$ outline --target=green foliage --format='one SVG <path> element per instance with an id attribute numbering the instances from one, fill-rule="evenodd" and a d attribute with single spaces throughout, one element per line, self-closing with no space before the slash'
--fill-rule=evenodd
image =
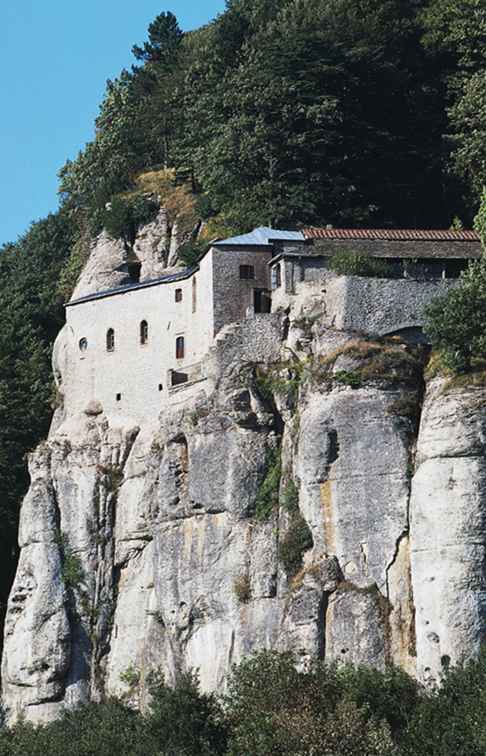
<path id="1" fill-rule="evenodd" d="M 263 367 L 258 366 L 256 370 L 256 386 L 261 397 L 268 402 L 273 403 L 275 394 L 281 397 L 287 397 L 293 404 L 297 398 L 299 388 L 306 375 L 306 362 L 293 356 L 292 359 Z"/>
<path id="2" fill-rule="evenodd" d="M 214 695 L 200 692 L 198 675 L 191 671 L 178 674 L 174 686 L 170 687 L 162 679 L 155 679 L 151 687 L 151 711 L 146 724 L 152 739 L 164 749 L 163 754 L 179 754 L 186 756 L 215 756 L 226 753 L 226 728 L 219 705 Z M 161 752 L 156 750 L 153 756 Z"/>
<path id="3" fill-rule="evenodd" d="M 115 196 L 100 216 L 100 222 L 110 236 L 115 239 L 123 239 L 129 244 L 133 244 L 139 227 L 152 221 L 156 216 L 159 206 L 153 199 L 137 192 L 123 196 Z"/>
<path id="4" fill-rule="evenodd" d="M 118 701 L 110 701 L 102 704 L 93 704 L 71 711 L 65 711 L 58 720 L 45 727 L 34 727 L 28 724 L 20 724 L 10 731 L 3 731 L 0 737 L 0 755 L 5 756 L 65 756 L 67 747 L 71 756 L 112 756 L 119 753 L 130 754 L 134 756 L 145 756 L 148 743 L 139 716 Z"/>
<path id="5" fill-rule="evenodd" d="M 258 519 L 263 521 L 268 519 L 275 510 L 278 505 L 279 490 L 282 471 L 281 454 L 281 446 L 274 446 L 268 448 L 266 452 L 264 476 L 258 490 L 255 502 L 255 515 Z"/>
<path id="6" fill-rule="evenodd" d="M 486 258 L 469 265 L 468 269 L 462 275 L 458 286 L 449 290 L 444 296 L 435 299 L 426 310 L 426 330 L 432 341 L 434 347 L 440 352 L 443 365 L 457 372 L 466 372 L 470 370 L 474 359 L 486 359 Z"/>
<path id="7" fill-rule="evenodd" d="M 85 579 L 85 573 L 81 562 L 79 558 L 75 553 L 70 545 L 66 534 L 59 531 L 56 534 L 56 540 L 59 547 L 61 558 L 61 575 L 66 588 L 75 591 L 79 589 Z"/>
<path id="8" fill-rule="evenodd" d="M 486 188 L 484 188 L 482 194 L 480 207 L 478 213 L 475 218 L 474 225 L 475 229 L 480 236 L 482 244 L 486 251 Z"/>
<path id="9" fill-rule="evenodd" d="M 303 557 L 306 551 L 313 547 L 313 543 L 312 534 L 306 521 L 299 511 L 295 511 L 292 515 L 290 522 L 285 533 L 281 537 L 279 541 L 279 558 L 282 563 L 287 574 L 290 577 L 294 576 L 303 565 Z"/>
<path id="10" fill-rule="evenodd" d="M 445 62 L 442 47 L 433 40 L 426 51 L 422 42 L 425 21 L 416 15 L 423 3 L 400 0 L 365 0 L 357 6 L 354 0 L 302 0 L 245 0 L 231 3 L 212 23 L 190 34 L 183 34 L 171 12 L 160 14 L 148 28 L 148 41 L 132 49 L 141 65 L 109 82 L 96 124 L 96 137 L 74 161 L 68 162 L 61 172 L 61 196 L 70 208 L 100 210 L 111 197 L 132 187 L 134 176 L 152 166 L 183 168 L 205 201 L 204 216 L 216 215 L 236 231 L 260 224 L 333 223 L 337 225 L 390 224 L 447 225 L 460 201 L 460 194 L 444 166 L 443 136 L 447 126 L 445 86 L 440 77 Z M 387 91 L 387 108 L 382 106 Z"/>
<path id="11" fill-rule="evenodd" d="M 281 494 L 280 501 L 282 508 L 289 514 L 294 514 L 298 510 L 299 492 L 297 487 L 293 479 L 289 479 Z"/>
<path id="12" fill-rule="evenodd" d="M 362 384 L 362 378 L 359 372 L 355 371 L 350 371 L 340 370 L 335 372 L 332 376 L 333 380 L 337 382 L 355 389 L 361 388 Z"/>
<path id="13" fill-rule="evenodd" d="M 367 277 L 388 278 L 394 277 L 394 272 L 392 266 L 385 260 L 367 256 L 362 254 L 342 251 L 332 256 L 329 262 L 329 268 L 339 275 L 350 275 Z"/>
<path id="14" fill-rule="evenodd" d="M 373 690 L 370 691 L 371 706 L 358 700 L 353 687 L 337 669 L 317 664 L 307 672 L 297 672 L 291 655 L 264 652 L 247 659 L 233 671 L 224 700 L 230 735 L 228 753 L 232 756 L 253 756 L 313 754 L 331 754 L 335 756 L 391 755 L 396 753 L 388 724 L 373 715 Z M 384 701 L 381 708 L 387 708 Z M 356 680 L 354 687 L 359 688 Z"/>
<path id="15" fill-rule="evenodd" d="M 479 659 L 451 668 L 448 657 L 443 658 L 443 678 L 441 687 L 425 689 L 405 673 L 391 666 L 381 670 L 315 662 L 298 672 L 292 655 L 265 651 L 246 658 L 232 669 L 225 694 L 221 698 L 200 692 L 197 675 L 191 672 L 178 675 L 172 688 L 155 674 L 150 685 L 151 701 L 149 710 L 143 714 L 114 699 L 65 711 L 55 722 L 37 727 L 21 722 L 12 729 L 0 728 L 0 756 L 65 756 L 67 742 L 71 756 L 111 756 L 116 753 L 134 756 L 245 756 L 302 756 L 306 754 L 342 756 L 482 756 L 486 751 L 486 653 L 482 652 Z"/>
<path id="16" fill-rule="evenodd" d="M 148 31 L 149 41 L 144 43 L 142 48 L 136 45 L 134 46 L 132 51 L 137 60 L 153 63 L 161 63 L 165 66 L 173 66 L 182 41 L 183 35 L 176 18 L 171 12 L 166 12 L 160 14 L 149 26 Z"/>

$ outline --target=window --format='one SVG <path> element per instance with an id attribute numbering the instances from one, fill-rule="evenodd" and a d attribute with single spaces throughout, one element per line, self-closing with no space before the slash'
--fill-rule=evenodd
<path id="1" fill-rule="evenodd" d="M 175 301 L 177 302 L 181 302 L 183 298 L 183 296 L 182 289 L 179 288 L 175 290 Z"/>
<path id="2" fill-rule="evenodd" d="M 121 393 L 117 393 L 119 394 L 116 394 L 116 400 L 117 402 L 121 401 L 122 396 Z"/>
<path id="3" fill-rule="evenodd" d="M 196 312 L 197 304 L 197 284 L 195 276 L 192 281 L 192 312 L 194 313 Z"/>
<path id="4" fill-rule="evenodd" d="M 158 390 L 160 393 L 163 389 L 163 386 L 164 385 L 160 384 L 158 386 Z"/>
<path id="5" fill-rule="evenodd" d="M 251 280 L 255 279 L 255 271 L 253 266 L 247 265 L 240 265 L 240 279 L 243 280 Z"/>
<path id="6" fill-rule="evenodd" d="M 254 311 L 256 314 L 265 313 L 271 313 L 271 299 L 270 292 L 265 289 L 257 289 L 253 289 L 254 297 Z"/>
<path id="7" fill-rule="evenodd" d="M 79 342 L 79 348 L 81 352 L 85 352 L 86 351 L 88 346 L 88 342 L 86 338 L 82 338 Z"/>
<path id="8" fill-rule="evenodd" d="M 143 346 L 144 345 L 148 343 L 148 324 L 146 320 L 143 320 L 140 324 L 140 342 Z"/>
<path id="9" fill-rule="evenodd" d="M 271 271 L 272 287 L 274 289 L 279 288 L 281 285 L 281 265 L 279 264 L 273 267 Z"/>
<path id="10" fill-rule="evenodd" d="M 181 336 L 176 339 L 176 359 L 183 359 L 185 355 L 185 341 L 184 337 Z"/>
<path id="11" fill-rule="evenodd" d="M 115 333 L 114 329 L 110 328 L 107 332 L 106 337 L 106 348 L 108 352 L 113 352 L 115 349 Z"/>

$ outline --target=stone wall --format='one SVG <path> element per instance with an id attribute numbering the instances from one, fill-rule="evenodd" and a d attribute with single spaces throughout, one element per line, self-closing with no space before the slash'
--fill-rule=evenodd
<path id="1" fill-rule="evenodd" d="M 449 287 L 455 285 L 455 281 L 418 281 L 403 279 L 380 279 L 351 276 L 329 276 L 326 280 L 326 291 L 325 295 L 327 319 L 337 329 L 384 335 L 395 331 L 422 326 L 424 321 L 424 309 L 433 299 L 445 293 Z"/>

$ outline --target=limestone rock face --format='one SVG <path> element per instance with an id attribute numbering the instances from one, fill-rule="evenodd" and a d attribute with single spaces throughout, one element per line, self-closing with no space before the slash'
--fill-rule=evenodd
<path id="1" fill-rule="evenodd" d="M 72 300 L 121 286 L 130 282 L 127 264 L 127 252 L 123 240 L 113 240 L 104 230 L 92 244 L 89 259 L 72 294 Z"/>
<path id="2" fill-rule="evenodd" d="M 156 279 L 180 264 L 178 253 L 180 248 L 188 239 L 179 233 L 177 222 L 170 226 L 167 210 L 162 206 L 153 222 L 140 227 L 132 246 L 122 239 L 112 239 L 105 230 L 92 243 L 88 261 L 77 283 L 72 296 L 73 300 L 102 291 L 133 283 L 129 268 L 129 263 L 138 262 L 140 267 L 140 282 Z"/>
<path id="3" fill-rule="evenodd" d="M 128 417 L 107 416 L 96 401 L 69 421 L 58 411 L 49 437 L 30 458 L 31 486 L 21 512 L 19 568 L 9 601 L 2 668 L 3 700 L 12 721 L 22 713 L 33 722 L 51 719 L 65 706 L 119 694 L 139 707 L 146 704 L 148 673 L 160 668 L 170 682 L 180 670 L 197 667 L 204 690 L 222 689 L 231 665 L 255 650 L 266 648 L 291 649 L 302 666 L 311 658 L 369 664 L 381 668 L 392 661 L 425 680 L 437 679 L 443 665 L 477 652 L 485 633 L 486 463 L 486 389 L 453 388 L 436 379 L 424 389 L 423 365 L 415 353 L 415 373 L 399 373 L 414 348 L 391 342 L 370 348 L 349 332 L 331 329 L 319 315 L 326 308 L 314 298 L 310 314 L 263 315 L 222 330 L 204 368 L 211 377 L 211 393 L 192 396 L 141 427 Z M 62 372 L 62 337 L 54 360 Z"/>
<path id="4" fill-rule="evenodd" d="M 411 511 L 411 560 L 416 616 L 417 650 L 420 676 L 426 679 L 437 679 L 443 667 L 477 653 L 486 633 L 486 586 L 485 582 L 486 532 L 486 388 L 450 388 L 444 381 L 436 380 L 429 386 L 425 401 L 417 450 L 417 470 L 413 480 Z"/>

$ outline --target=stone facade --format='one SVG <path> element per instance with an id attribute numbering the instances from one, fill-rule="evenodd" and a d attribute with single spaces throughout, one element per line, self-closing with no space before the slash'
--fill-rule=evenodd
<path id="1" fill-rule="evenodd" d="M 268 262 L 271 256 L 270 248 L 220 248 L 213 246 L 195 269 L 136 285 L 123 286 L 104 292 L 89 292 L 88 296 L 73 299 L 67 306 L 66 324 L 56 342 L 54 350 L 54 370 L 66 417 L 82 412 L 94 401 L 99 402 L 106 413 L 143 420 L 155 419 L 165 404 L 183 400 L 191 395 L 187 390 L 195 383 L 204 384 L 206 377 L 200 363 L 208 353 L 217 333 L 227 324 L 244 320 L 262 308 L 262 297 L 268 290 Z"/>

